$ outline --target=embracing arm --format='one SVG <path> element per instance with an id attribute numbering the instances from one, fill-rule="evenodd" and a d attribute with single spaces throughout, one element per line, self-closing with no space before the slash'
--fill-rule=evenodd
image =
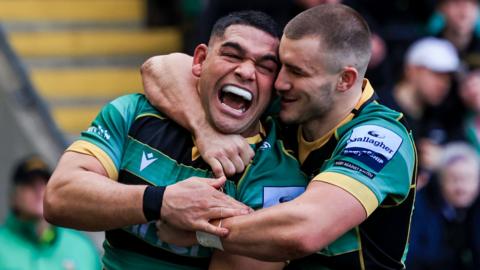
<path id="1" fill-rule="evenodd" d="M 222 239 L 223 246 L 226 252 L 247 256 L 263 260 L 274 261 L 280 261 L 309 255 L 321 249 L 366 219 L 366 213 L 361 203 L 351 194 L 339 187 L 318 181 L 312 181 L 305 192 L 295 200 L 257 211 L 249 215 L 230 218 L 223 220 L 223 226 L 231 230 L 227 237 Z"/>
<path id="2" fill-rule="evenodd" d="M 231 232 L 221 240 L 225 252 L 254 258 L 266 261 L 283 261 L 309 255 L 321 249 L 341 236 L 365 220 L 367 216 L 364 207 L 354 196 L 341 188 L 324 182 L 312 181 L 305 192 L 294 200 L 256 211 L 252 214 L 223 219 L 222 226 L 227 228 Z M 158 226 L 158 237 L 167 242 L 187 246 L 198 243 L 194 233 L 183 232 L 179 234 L 179 231 L 170 226 Z M 184 241 L 178 242 L 177 234 L 182 236 Z M 218 220 L 213 223 L 218 226 Z"/>
<path id="3" fill-rule="evenodd" d="M 210 128 L 203 110 L 196 87 L 197 80 L 192 73 L 192 57 L 186 54 L 178 53 L 151 57 L 141 67 L 142 80 L 144 88 L 145 94 L 150 102 L 158 109 L 173 118 L 177 123 L 193 132 L 199 131 L 205 128 Z"/>
<path id="4" fill-rule="evenodd" d="M 196 144 L 203 158 L 211 167 L 215 175 L 219 177 L 225 174 L 229 176 L 243 171 L 253 157 L 254 152 L 245 140 L 239 135 L 230 135 L 222 134 L 217 131 L 208 123 L 196 89 L 196 79 L 191 72 L 192 68 L 192 57 L 185 54 L 174 53 L 168 55 L 156 56 L 149 59 L 142 65 L 141 71 L 145 94 L 151 103 L 158 109 L 166 114 L 171 118 L 184 127 L 192 132 L 196 140 Z"/>
<path id="5" fill-rule="evenodd" d="M 138 224 L 147 222 L 143 210 L 143 198 L 146 185 L 125 185 L 109 179 L 103 166 L 95 157 L 74 152 L 66 152 L 60 160 L 48 184 L 44 201 L 46 219 L 51 223 L 76 229 L 98 231 Z M 192 230 L 204 230 L 217 235 L 225 235 L 229 231 L 225 228 L 219 228 L 208 223 L 212 219 L 250 213 L 249 208 L 216 189 L 224 184 L 225 178 L 212 179 L 192 177 L 188 179 L 169 186 L 165 189 L 161 211 L 161 219 L 168 221 L 181 228 Z"/>
<path id="6" fill-rule="evenodd" d="M 146 223 L 142 208 L 143 193 L 146 187 L 145 185 L 124 185 L 109 179 L 103 166 L 97 159 L 91 156 L 74 152 L 66 152 L 61 158 L 52 176 L 48 182 L 44 202 L 45 216 L 48 221 L 55 224 L 82 230 L 97 231 L 121 227 L 134 224 Z"/>

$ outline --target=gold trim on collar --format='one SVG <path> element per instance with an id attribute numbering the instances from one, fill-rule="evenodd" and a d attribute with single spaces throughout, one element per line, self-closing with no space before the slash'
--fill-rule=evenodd
<path id="1" fill-rule="evenodd" d="M 312 142 L 306 141 L 303 137 L 301 126 L 299 128 L 297 132 L 297 139 L 299 146 L 299 160 L 301 164 L 305 161 L 309 154 L 325 145 L 338 128 L 353 119 L 354 115 L 353 113 L 350 113 L 338 124 L 332 129 L 320 138 Z M 369 82 L 368 79 L 364 79 L 362 87 L 363 90 L 360 99 L 355 106 L 356 111 L 369 100 L 373 96 L 374 92 L 373 88 Z"/>

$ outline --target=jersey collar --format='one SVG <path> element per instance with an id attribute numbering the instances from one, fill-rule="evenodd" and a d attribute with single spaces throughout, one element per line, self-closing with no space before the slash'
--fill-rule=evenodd
<path id="1" fill-rule="evenodd" d="M 350 121 L 354 118 L 356 113 L 374 96 L 374 90 L 370 83 L 367 79 L 363 79 L 362 90 L 362 94 L 359 100 L 350 114 L 343 119 L 332 129 L 323 136 L 316 140 L 311 142 L 307 141 L 303 138 L 302 128 L 299 125 L 297 132 L 297 139 L 299 146 L 299 160 L 301 164 L 303 163 L 308 156 L 309 153 L 324 146 L 339 127 Z"/>

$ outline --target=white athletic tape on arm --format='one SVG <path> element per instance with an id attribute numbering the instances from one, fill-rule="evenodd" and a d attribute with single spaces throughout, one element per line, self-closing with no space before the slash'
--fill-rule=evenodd
<path id="1" fill-rule="evenodd" d="M 209 233 L 198 231 L 196 231 L 196 236 L 198 243 L 202 246 L 206 247 L 210 247 L 218 249 L 223 251 L 224 250 L 220 237 L 217 236 Z"/>

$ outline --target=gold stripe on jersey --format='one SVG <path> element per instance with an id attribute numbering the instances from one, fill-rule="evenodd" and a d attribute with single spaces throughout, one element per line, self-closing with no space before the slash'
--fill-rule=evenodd
<path id="1" fill-rule="evenodd" d="M 297 132 L 297 140 L 299 143 L 299 150 L 298 148 L 299 156 L 299 160 L 301 164 L 302 164 L 311 152 L 320 148 L 329 141 L 330 137 L 335 133 L 338 128 L 354 118 L 355 114 L 351 113 L 332 129 L 320 138 L 314 141 L 310 142 L 306 141 L 303 137 L 302 132 L 302 128 L 300 125 Z M 367 79 L 364 79 L 362 87 L 363 91 L 360 99 L 355 106 L 356 110 L 360 109 L 360 107 L 372 97 L 374 93 L 374 91 L 371 85 Z"/>
<path id="2" fill-rule="evenodd" d="M 378 207 L 379 203 L 374 193 L 365 185 L 353 178 L 340 173 L 332 172 L 322 172 L 313 178 L 314 181 L 320 181 L 328 183 L 339 187 L 345 190 L 351 194 L 360 201 L 366 212 L 367 216 L 368 216 Z"/>
<path id="3" fill-rule="evenodd" d="M 118 171 L 114 164 L 112 160 L 102 149 L 95 145 L 89 142 L 82 140 L 77 140 L 71 145 L 67 148 L 66 152 L 68 151 L 75 152 L 88 155 L 97 158 L 100 162 L 106 171 L 110 179 L 117 181 L 118 179 Z"/>

